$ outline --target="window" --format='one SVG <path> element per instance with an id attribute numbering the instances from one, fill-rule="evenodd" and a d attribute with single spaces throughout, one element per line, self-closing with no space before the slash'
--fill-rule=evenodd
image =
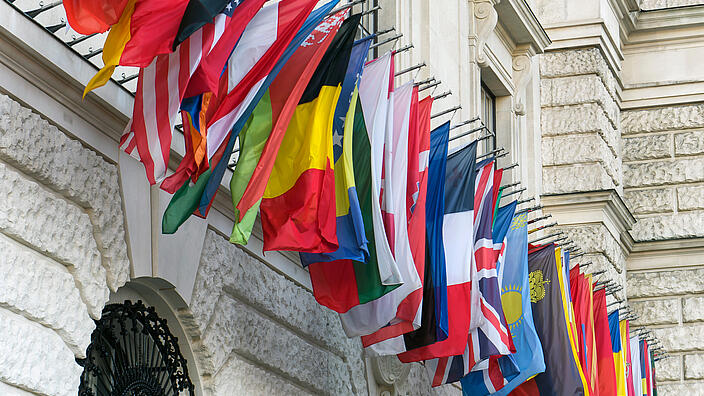
<path id="1" fill-rule="evenodd" d="M 481 112 L 480 116 L 483 123 L 491 132 L 495 134 L 496 124 L 496 98 L 483 83 L 481 89 Z M 488 152 L 496 148 L 496 136 L 483 140 L 483 146 L 484 152 Z"/>

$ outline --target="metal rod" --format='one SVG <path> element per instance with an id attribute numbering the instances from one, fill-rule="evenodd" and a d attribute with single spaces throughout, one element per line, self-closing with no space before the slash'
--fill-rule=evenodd
<path id="1" fill-rule="evenodd" d="M 522 188 L 517 190 L 515 190 L 505 194 L 502 194 L 502 198 L 505 197 L 507 197 L 513 195 L 522 193 L 522 192 L 527 190 L 527 188 L 525 187 Z"/>
<path id="2" fill-rule="evenodd" d="M 496 156 L 495 159 L 501 158 L 506 156 L 510 154 L 508 153 L 510 152 L 506 151 Z"/>
<path id="3" fill-rule="evenodd" d="M 433 100 L 438 100 L 446 97 L 451 95 L 452 93 L 451 91 L 447 91 L 437 96 L 433 96 Z"/>
<path id="4" fill-rule="evenodd" d="M 397 77 L 412 71 L 415 70 L 419 69 L 426 66 L 426 63 L 424 62 L 421 63 L 402 70 L 394 74 L 396 75 L 393 76 Z"/>
<path id="5" fill-rule="evenodd" d="M 128 82 L 138 77 L 139 75 L 139 73 L 135 73 L 135 74 L 128 76 L 125 77 L 123 73 L 123 79 L 117 80 L 118 85 L 119 84 L 123 84 Z"/>
<path id="6" fill-rule="evenodd" d="M 361 13 L 362 16 L 364 16 L 372 13 L 377 11 L 381 9 L 381 7 L 379 6 L 375 6 L 375 7 Z"/>
<path id="7" fill-rule="evenodd" d="M 517 182 L 505 185 L 500 187 L 500 190 L 502 190 L 513 187 L 520 185 L 522 183 L 519 181 Z"/>
<path id="8" fill-rule="evenodd" d="M 55 25 L 45 27 L 49 32 L 54 33 L 55 33 L 60 29 L 66 26 L 66 22 L 61 21 L 63 22 L 60 23 Z"/>
<path id="9" fill-rule="evenodd" d="M 521 214 L 524 213 L 528 213 L 537 210 L 543 209 L 543 207 L 542 203 L 531 208 L 522 209 L 522 210 L 516 212 L 515 215 Z"/>
<path id="10" fill-rule="evenodd" d="M 69 45 L 71 47 L 84 41 L 98 34 L 99 33 L 94 33 L 92 34 L 76 38 L 66 44 Z"/>
<path id="11" fill-rule="evenodd" d="M 61 0 L 45 5 L 39 7 L 39 8 L 25 12 L 26 15 L 33 19 L 40 14 L 44 12 L 57 6 L 62 4 Z"/>
<path id="12" fill-rule="evenodd" d="M 530 230 L 528 230 L 528 234 L 530 234 L 538 231 L 544 229 L 553 227 L 558 225 L 558 223 L 557 222 L 553 222 L 553 223 L 542 226 L 540 226 Z"/>
<path id="13" fill-rule="evenodd" d="M 333 15 L 341 11 L 351 8 L 357 4 L 361 4 L 365 2 L 365 0 L 356 0 L 351 2 L 332 10 L 327 14 L 328 16 Z"/>
<path id="14" fill-rule="evenodd" d="M 414 48 L 414 45 L 412 44 L 408 45 L 407 45 L 399 49 L 394 51 L 395 54 L 401 53 L 411 49 Z"/>
<path id="15" fill-rule="evenodd" d="M 525 203 L 530 202 L 536 199 L 534 198 L 536 197 L 530 197 L 532 198 L 528 198 L 523 200 L 518 201 L 517 205 L 518 203 L 519 205 Z"/>
<path id="16" fill-rule="evenodd" d="M 392 27 L 390 28 L 376 32 L 377 35 L 381 35 L 389 33 L 395 31 L 395 27 Z"/>
<path id="17" fill-rule="evenodd" d="M 486 130 L 491 134 L 487 135 L 486 135 L 476 140 L 483 140 L 490 137 L 494 136 L 494 134 L 484 126 L 480 127 L 469 130 L 450 138 L 449 141 L 452 141 L 466 136 L 479 131 Z"/>
<path id="18" fill-rule="evenodd" d="M 493 150 L 481 155 L 476 157 L 477 161 L 478 160 L 491 156 L 504 150 L 503 146 L 502 148 L 501 146 L 500 148 Z"/>
<path id="19" fill-rule="evenodd" d="M 428 89 L 435 87 L 441 84 L 441 81 L 437 81 L 433 83 L 423 87 L 419 87 L 419 92 L 421 92 Z"/>
<path id="20" fill-rule="evenodd" d="M 552 217 L 551 213 L 534 219 L 528 220 L 527 224 L 532 224 L 532 223 L 540 221 L 545 220 Z"/>
<path id="21" fill-rule="evenodd" d="M 373 49 L 385 44 L 395 41 L 403 37 L 403 34 L 398 34 L 398 35 L 391 37 L 390 38 L 370 46 L 370 49 Z"/>
<path id="22" fill-rule="evenodd" d="M 454 130 L 455 129 L 463 126 L 474 122 L 479 120 L 480 119 L 479 117 L 475 117 L 475 118 L 468 120 L 462 122 L 451 127 L 450 130 Z"/>
<path id="23" fill-rule="evenodd" d="M 103 52 L 103 48 L 99 48 L 99 49 L 91 51 L 83 56 L 85 59 L 89 59 Z"/>
<path id="24" fill-rule="evenodd" d="M 564 234 L 564 232 L 560 231 L 558 232 L 541 237 L 538 238 L 528 242 L 530 243 L 534 243 L 543 240 L 548 239 L 552 237 L 559 236 Z"/>
<path id="25" fill-rule="evenodd" d="M 462 106 L 460 105 L 458 105 L 454 107 L 441 112 L 434 115 L 431 115 L 431 119 L 439 117 L 449 113 L 454 112 L 462 108 Z"/>
<path id="26" fill-rule="evenodd" d="M 430 83 L 436 80 L 434 79 L 436 78 L 432 77 L 425 80 L 418 82 L 417 81 L 414 85 L 419 87 L 422 85 Z"/>
<path id="27" fill-rule="evenodd" d="M 506 167 L 502 168 L 505 171 L 510 170 L 519 166 L 519 164 L 518 163 L 514 163 Z M 497 158 L 499 158 L 498 156 Z"/>

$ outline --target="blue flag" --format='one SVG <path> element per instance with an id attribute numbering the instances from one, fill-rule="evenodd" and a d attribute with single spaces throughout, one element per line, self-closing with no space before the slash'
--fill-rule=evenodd
<path id="1" fill-rule="evenodd" d="M 356 42 L 351 52 L 346 73 L 335 110 L 332 130 L 336 193 L 336 219 L 337 235 L 339 248 L 334 253 L 300 253 L 301 262 L 305 266 L 319 262 L 328 262 L 345 259 L 361 262 L 367 262 L 369 257 L 368 244 L 354 178 L 351 146 L 353 139 L 348 134 L 354 133 L 353 128 L 346 127 L 346 118 L 358 79 L 361 74 L 373 37 L 367 37 Z M 347 150 L 343 150 L 343 146 L 348 146 Z"/>

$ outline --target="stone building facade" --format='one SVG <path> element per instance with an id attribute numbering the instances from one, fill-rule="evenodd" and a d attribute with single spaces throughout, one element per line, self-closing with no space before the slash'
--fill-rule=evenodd
<path id="1" fill-rule="evenodd" d="M 64 12 L 57 6 L 30 18 L 24 13 L 41 7 L 36 0 L 0 1 L 0 253 L 0 395 L 76 395 L 82 369 L 75 360 L 84 358 L 95 324 L 106 304 L 141 299 L 166 318 L 186 360 L 197 395 L 323 394 L 338 395 L 461 395 L 456 385 L 431 389 L 423 366 L 402 365 L 393 359 L 366 358 L 359 339 L 347 339 L 335 314 L 317 305 L 312 296 L 310 280 L 294 254 L 262 252 L 261 231 L 256 229 L 250 244 L 242 248 L 227 242 L 233 219 L 226 178 L 208 219 L 191 218 L 175 236 L 160 235 L 160 221 L 170 196 L 147 184 L 141 165 L 119 151 L 117 142 L 131 113 L 135 80 L 121 84 L 113 81 L 81 101 L 83 87 L 101 64 L 99 56 L 84 58 L 102 45 L 103 34 L 69 45 L 75 37 L 43 28 L 57 24 Z M 520 164 L 506 176 L 505 183 L 521 181 L 526 188 L 522 196 L 542 205 L 586 254 L 582 260 L 625 287 L 618 297 L 626 300 L 641 315 L 637 324 L 651 328 L 672 357 L 656 362 L 660 395 L 704 394 L 704 68 L 700 67 L 704 45 L 704 0 L 370 0 L 368 6 L 382 6 L 373 22 L 381 29 L 393 26 L 403 35 L 395 47 L 413 43 L 414 49 L 397 55 L 397 70 L 425 61 L 427 67 L 398 78 L 397 83 L 434 77 L 442 82 L 435 94 L 451 89 L 452 95 L 436 102 L 434 113 L 461 104 L 463 109 L 436 120 L 458 122 L 480 116 L 496 133 L 495 145 L 511 151 L 499 165 Z M 183 137 L 176 133 L 172 157 L 183 156 Z M 452 142 L 458 146 L 469 137 Z"/>

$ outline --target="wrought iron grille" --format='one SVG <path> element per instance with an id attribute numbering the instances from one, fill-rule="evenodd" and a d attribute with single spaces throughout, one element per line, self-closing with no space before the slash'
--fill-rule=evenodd
<path id="1" fill-rule="evenodd" d="M 127 301 L 121 304 L 112 304 L 105 307 L 101 319 L 96 321 L 96 328 L 92 334 L 86 359 L 76 359 L 84 369 L 79 388 L 78 396 L 171 396 L 194 395 L 194 386 L 189 377 L 186 360 L 180 352 L 176 337 L 171 334 L 165 319 L 159 317 L 153 307 L 146 307 L 140 300 L 135 303 Z"/>

